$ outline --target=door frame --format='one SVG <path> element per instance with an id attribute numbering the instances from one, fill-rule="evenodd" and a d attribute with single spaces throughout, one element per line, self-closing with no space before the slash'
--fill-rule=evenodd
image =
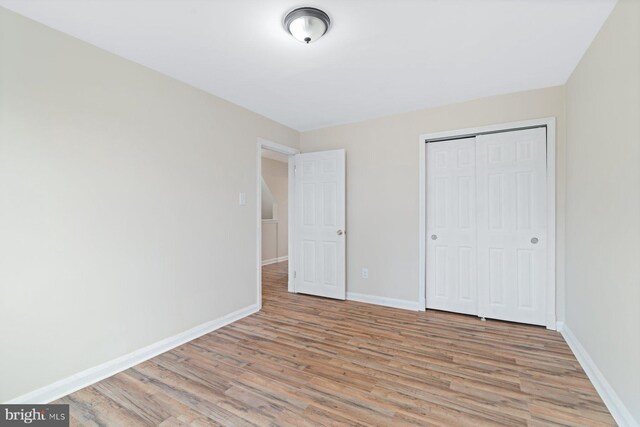
<path id="1" fill-rule="evenodd" d="M 556 117 L 552 117 L 454 130 L 423 134 L 419 138 L 419 277 L 418 286 L 420 311 L 426 310 L 426 170 L 426 142 L 441 139 L 451 139 L 474 136 L 481 134 L 510 131 L 535 127 L 546 127 L 547 135 L 547 239 L 550 243 L 547 248 L 546 319 L 546 328 L 556 330 L 556 173 Z"/>
<path id="2" fill-rule="evenodd" d="M 259 309 L 262 309 L 262 214 L 261 210 L 262 188 L 261 181 L 262 175 L 261 171 L 262 159 L 262 149 L 267 149 L 288 156 L 288 261 L 288 292 L 295 292 L 295 283 L 293 271 L 294 267 L 291 261 L 294 260 L 294 235 L 295 231 L 294 222 L 294 205 L 295 201 L 294 180 L 294 160 L 293 156 L 300 153 L 298 149 L 274 142 L 264 138 L 258 137 L 256 145 L 256 199 L 257 261 L 257 296 Z"/>

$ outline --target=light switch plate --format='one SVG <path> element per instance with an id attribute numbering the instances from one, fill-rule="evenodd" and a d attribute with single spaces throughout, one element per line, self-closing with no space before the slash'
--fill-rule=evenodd
<path id="1" fill-rule="evenodd" d="M 242 206 L 246 205 L 246 193 L 244 192 L 240 192 L 239 195 L 239 205 Z"/>

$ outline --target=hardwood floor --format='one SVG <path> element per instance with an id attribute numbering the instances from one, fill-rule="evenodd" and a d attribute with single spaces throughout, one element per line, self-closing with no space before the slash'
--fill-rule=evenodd
<path id="1" fill-rule="evenodd" d="M 286 263 L 264 267 L 264 305 L 262 311 L 204 336 L 55 402 L 70 404 L 72 425 L 112 425 L 117 426 L 152 425 L 172 426 L 177 425 L 421 425 L 425 426 L 554 425 L 616 425 L 560 334 L 542 328 L 495 321 L 481 322 L 475 317 L 432 311 L 419 313 L 347 301 L 336 301 L 286 292 Z"/>

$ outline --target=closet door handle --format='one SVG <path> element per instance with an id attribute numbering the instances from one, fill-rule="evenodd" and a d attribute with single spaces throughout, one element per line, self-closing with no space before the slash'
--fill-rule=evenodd
<path id="1" fill-rule="evenodd" d="M 435 234 L 432 234 L 431 237 L 432 240 L 437 240 L 438 238 L 439 237 Z"/>
<path id="2" fill-rule="evenodd" d="M 532 237 L 534 238 L 530 238 L 532 239 L 530 240 L 532 244 L 537 244 L 539 241 L 540 240 L 536 237 Z"/>

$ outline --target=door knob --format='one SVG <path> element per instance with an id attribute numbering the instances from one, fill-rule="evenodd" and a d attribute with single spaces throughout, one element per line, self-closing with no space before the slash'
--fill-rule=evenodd
<path id="1" fill-rule="evenodd" d="M 438 236 L 434 234 L 432 234 L 431 237 L 432 240 L 437 240 Z"/>
<path id="2" fill-rule="evenodd" d="M 534 238 L 530 238 L 532 239 L 530 240 L 532 244 L 537 244 L 539 241 L 540 240 L 536 237 L 532 237 Z"/>
<path id="3" fill-rule="evenodd" d="M 338 230 L 337 233 L 337 235 L 341 236 L 341 234 L 342 236 L 344 232 L 343 231 L 343 230 Z"/>

